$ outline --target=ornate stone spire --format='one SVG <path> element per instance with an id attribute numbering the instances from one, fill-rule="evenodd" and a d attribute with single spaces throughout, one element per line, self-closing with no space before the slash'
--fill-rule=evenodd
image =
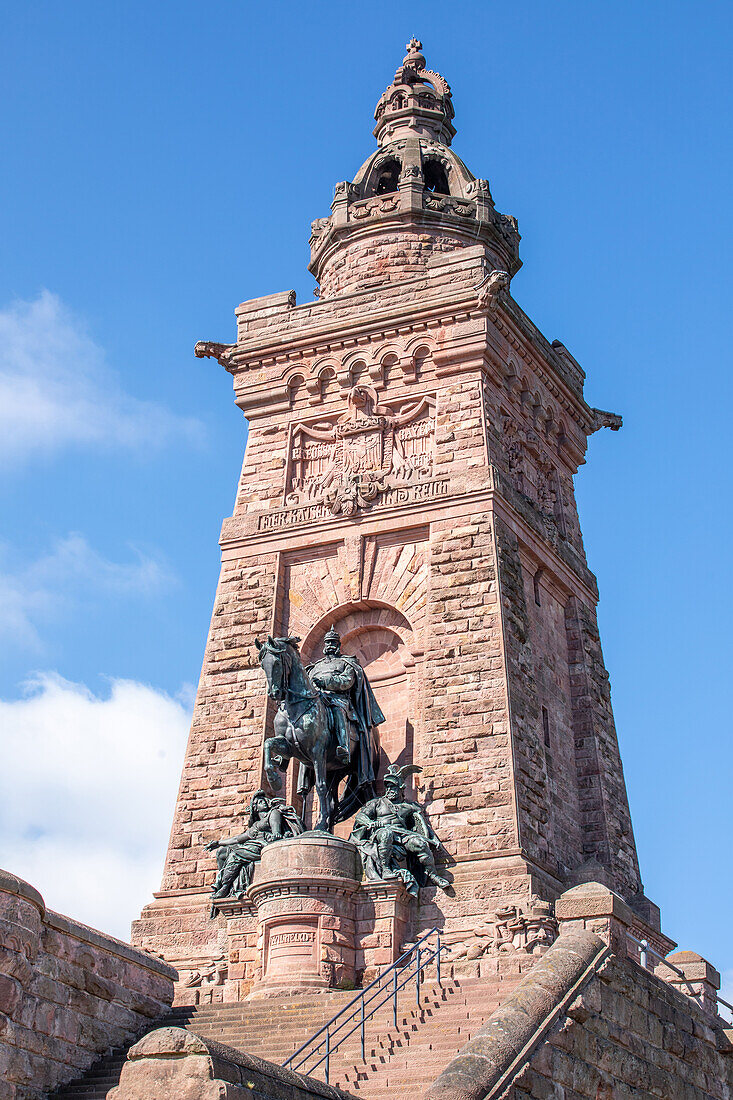
<path id="1" fill-rule="evenodd" d="M 407 53 L 388 88 L 380 98 L 375 111 L 377 150 L 366 160 L 352 181 L 336 184 L 331 216 L 312 222 L 310 271 L 318 278 L 322 298 L 379 284 L 416 277 L 435 254 L 483 243 L 490 268 L 514 274 L 521 265 L 518 254 L 519 235 L 515 218 L 496 212 L 487 180 L 476 178 L 450 147 L 454 133 L 451 88 L 441 75 L 427 68 L 421 42 L 414 37 L 407 46 Z"/>
<path id="2" fill-rule="evenodd" d="M 398 135 L 410 132 L 450 145 L 455 129 L 451 122 L 454 114 L 450 87 L 441 75 L 427 69 L 421 41 L 413 37 L 406 47 L 408 51 L 392 82 L 380 99 L 375 112 L 376 127 L 373 132 L 380 146 L 390 143 Z"/>

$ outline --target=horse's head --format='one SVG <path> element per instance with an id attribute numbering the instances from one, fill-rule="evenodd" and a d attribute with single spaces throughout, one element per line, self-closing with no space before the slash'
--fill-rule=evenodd
<path id="1" fill-rule="evenodd" d="M 273 639 L 269 634 L 265 642 L 255 639 L 255 645 L 258 651 L 258 658 L 267 680 L 269 697 L 280 702 L 286 698 L 292 666 L 297 653 L 297 644 L 300 639 L 295 637 Z"/>

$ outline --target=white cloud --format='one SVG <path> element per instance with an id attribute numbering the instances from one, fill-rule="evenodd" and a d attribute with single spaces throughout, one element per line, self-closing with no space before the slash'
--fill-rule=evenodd
<path id="1" fill-rule="evenodd" d="M 159 591 L 174 580 L 172 572 L 160 558 L 132 547 L 132 559 L 128 562 L 114 562 L 95 551 L 81 535 L 73 533 L 56 541 L 50 551 L 36 559 L 12 565 L 10 547 L 0 545 L 0 640 L 10 640 L 15 647 L 41 648 L 37 625 L 57 617 L 70 607 L 86 599 L 101 595 L 123 597 L 134 595 L 146 596 Z"/>
<path id="2" fill-rule="evenodd" d="M 108 697 L 97 697 L 85 686 L 46 672 L 27 684 L 26 698 L 0 702 L 3 762 L 0 772 L 0 866 L 27 880 L 40 891 L 49 907 L 129 941 L 130 923 L 159 887 L 191 709 L 177 698 L 136 681 L 113 680 Z"/>
<path id="3" fill-rule="evenodd" d="M 159 404 L 141 401 L 125 393 L 113 372 L 105 366 L 103 350 L 88 336 L 83 325 L 52 292 L 44 291 L 34 301 L 16 301 L 0 311 L 0 463 L 16 463 L 38 455 L 47 455 L 72 446 L 147 448 L 168 442 L 172 437 L 183 434 L 193 438 L 200 435 L 200 422 L 176 416 Z"/>

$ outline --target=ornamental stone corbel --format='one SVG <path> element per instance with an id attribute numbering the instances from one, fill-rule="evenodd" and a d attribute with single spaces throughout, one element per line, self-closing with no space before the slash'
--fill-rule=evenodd
<path id="1" fill-rule="evenodd" d="M 379 361 L 371 364 L 368 369 L 368 373 L 371 380 L 376 386 L 381 386 L 384 380 L 384 367 L 383 362 Z"/>
<path id="2" fill-rule="evenodd" d="M 305 384 L 309 397 L 309 404 L 314 405 L 319 404 L 322 400 L 322 380 L 319 375 L 308 377 Z"/>
<path id="3" fill-rule="evenodd" d="M 229 345 L 210 341 L 200 341 L 195 344 L 194 353 L 197 358 L 214 358 L 223 366 L 227 369 L 232 367 L 231 358 L 236 348 L 236 344 Z"/>
<path id="4" fill-rule="evenodd" d="M 595 408 L 591 410 L 593 417 L 589 435 L 602 428 L 609 428 L 614 431 L 618 431 L 622 427 L 623 421 L 620 415 Z"/>
<path id="5" fill-rule="evenodd" d="M 492 311 L 496 309 L 503 294 L 508 291 L 511 279 L 509 272 L 503 270 L 495 269 L 476 287 L 477 293 L 477 305 L 479 309 Z"/>
<path id="6" fill-rule="evenodd" d="M 404 380 L 415 380 L 417 372 L 415 358 L 411 352 L 400 357 L 399 364 Z"/>

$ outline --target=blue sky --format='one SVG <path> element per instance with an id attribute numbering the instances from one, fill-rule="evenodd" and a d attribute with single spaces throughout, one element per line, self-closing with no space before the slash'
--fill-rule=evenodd
<path id="1" fill-rule="evenodd" d="M 731 618 L 729 480 L 731 230 L 730 51 L 733 9 L 723 2 L 516 2 L 321 4 L 216 2 L 31 3 L 5 5 L 1 124 L 6 161 L 0 192 L 0 712 L 6 736 L 0 863 L 35 882 L 53 905 L 122 935 L 158 880 L 193 688 L 197 680 L 218 571 L 217 531 L 231 508 L 246 432 L 225 371 L 191 353 L 196 339 L 232 340 L 237 302 L 292 287 L 307 301 L 315 284 L 307 271 L 309 222 L 328 213 L 333 183 L 351 176 L 373 147 L 372 112 L 414 33 L 422 39 L 428 60 L 453 86 L 457 131 L 454 147 L 477 175 L 489 177 L 498 208 L 519 217 L 524 265 L 511 292 L 548 337 L 562 339 L 587 371 L 589 403 L 624 414 L 624 429 L 595 435 L 577 485 L 587 552 L 601 588 L 600 618 L 645 885 L 671 935 L 727 971 L 733 969 L 727 918 L 733 900 L 729 869 Z"/>

